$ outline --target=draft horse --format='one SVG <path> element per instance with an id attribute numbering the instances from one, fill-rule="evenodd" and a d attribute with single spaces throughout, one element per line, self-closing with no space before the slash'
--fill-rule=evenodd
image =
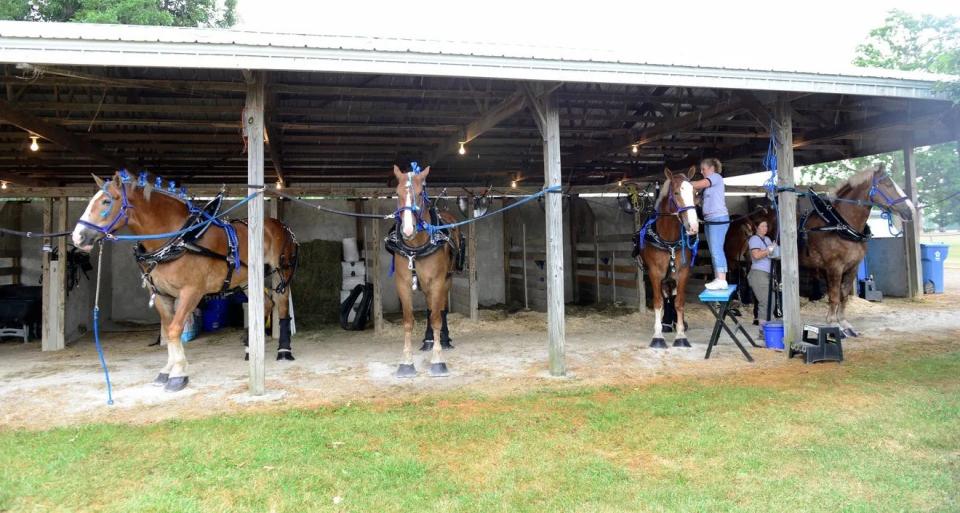
<path id="1" fill-rule="evenodd" d="M 635 237 L 635 255 L 640 257 L 642 266 L 646 269 L 651 282 L 655 317 L 654 332 L 650 348 L 666 348 L 663 332 L 664 301 L 673 296 L 676 312 L 676 334 L 673 347 L 691 347 L 685 335 L 684 309 L 685 303 L 685 289 L 691 265 L 694 261 L 698 239 L 699 224 L 694 202 L 694 192 L 690 179 L 696 172 L 695 166 L 689 169 L 687 174 L 675 173 L 665 168 L 666 181 L 661 188 L 654 212 Z"/>
<path id="2" fill-rule="evenodd" d="M 176 189 L 172 181 L 165 190 L 162 180 L 141 173 L 135 181 L 124 169 L 107 182 L 94 175 L 99 190 L 91 199 L 72 233 L 73 245 L 84 251 L 90 251 L 96 241 L 125 228 L 135 235 L 150 235 L 176 232 L 189 229 L 186 233 L 167 239 L 144 240 L 134 249 L 144 284 L 151 292 L 151 302 L 161 318 L 161 336 L 167 344 L 168 359 L 153 383 L 170 392 L 180 391 L 188 385 L 187 361 L 181 339 L 187 318 L 206 294 L 219 293 L 245 286 L 248 278 L 246 260 L 248 244 L 245 220 L 220 221 L 214 217 L 219 206 L 220 197 L 202 209 L 194 208 L 186 197 L 186 188 Z M 297 265 L 298 243 L 289 228 L 276 219 L 269 218 L 264 221 L 264 260 L 267 276 L 277 273 L 280 282 L 266 298 L 267 312 L 272 309 L 273 301 L 278 301 L 281 332 L 277 360 L 293 360 L 288 306 L 289 286 Z"/>
<path id="3" fill-rule="evenodd" d="M 404 334 L 403 356 L 396 373 L 396 377 L 411 378 L 417 375 L 412 355 L 412 336 L 414 325 L 413 292 L 419 288 L 425 296 L 428 307 L 428 323 L 424 347 L 433 346 L 429 376 L 444 377 L 450 374 L 442 356 L 443 342 L 451 349 L 446 321 L 449 291 L 452 283 L 452 274 L 463 268 L 464 244 L 458 228 L 438 230 L 432 227 L 456 222 L 451 213 L 438 210 L 431 202 L 426 192 L 426 180 L 430 172 L 430 167 L 420 170 L 414 161 L 409 172 L 402 172 L 396 165 L 392 169 L 398 184 L 396 189 L 398 204 L 394 217 L 396 222 L 395 229 L 385 238 L 386 249 L 393 254 L 393 267 L 397 292 L 402 306 Z"/>
<path id="4" fill-rule="evenodd" d="M 833 199 L 829 201 L 811 190 L 804 194 L 806 205 L 797 206 L 801 211 L 798 221 L 799 227 L 799 265 L 814 270 L 827 282 L 829 304 L 826 323 L 839 325 L 845 335 L 855 337 L 859 335 L 845 317 L 845 310 L 857 272 L 857 267 L 866 254 L 867 241 L 870 236 L 867 221 L 874 205 L 883 211 L 883 216 L 892 225 L 892 216 L 896 215 L 906 222 L 912 220 L 915 212 L 915 207 L 903 191 L 886 172 L 883 163 L 863 169 L 833 190 L 830 195 Z"/>

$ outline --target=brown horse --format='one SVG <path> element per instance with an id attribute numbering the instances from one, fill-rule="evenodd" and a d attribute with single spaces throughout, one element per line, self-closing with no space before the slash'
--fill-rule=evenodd
<path id="1" fill-rule="evenodd" d="M 638 236 L 636 240 L 643 266 L 647 271 L 651 282 L 655 317 L 654 324 L 654 333 L 650 346 L 656 348 L 665 348 L 662 323 L 665 297 L 675 296 L 676 322 L 676 335 L 673 347 L 691 347 L 685 335 L 684 311 L 685 301 L 685 289 L 693 256 L 693 252 L 687 240 L 698 233 L 699 225 L 694 203 L 693 187 L 689 180 L 696 172 L 696 167 L 692 166 L 686 175 L 665 169 L 666 180 L 656 201 L 656 213 Z"/>
<path id="2" fill-rule="evenodd" d="M 226 260 L 230 253 L 230 238 L 225 229 L 211 226 L 188 241 L 187 247 L 169 244 L 171 239 L 143 240 L 138 254 L 147 256 L 146 260 L 139 258 L 145 285 L 149 285 L 155 297 L 155 307 L 161 319 L 161 335 L 167 344 L 168 359 L 154 382 L 171 392 L 182 390 L 188 383 L 187 362 L 181 339 L 185 323 L 204 295 L 245 286 L 248 275 L 246 265 L 248 231 L 243 220 L 229 222 L 235 231 L 235 255 L 241 262 L 233 266 Z M 177 232 L 186 226 L 192 215 L 188 206 L 181 198 L 153 187 L 149 178 L 135 183 L 125 171 L 120 171 L 108 183 L 94 176 L 100 190 L 93 196 L 72 234 L 74 246 L 88 252 L 96 241 L 125 227 L 136 236 Z M 278 274 L 280 283 L 274 291 L 279 306 L 281 334 L 277 359 L 292 360 L 288 311 L 289 285 L 296 266 L 298 245 L 291 231 L 277 219 L 267 218 L 264 224 L 264 260 L 269 272 Z M 170 246 L 169 256 L 159 257 L 156 252 Z M 267 294 L 266 312 L 272 309 L 272 294 Z"/>
<path id="3" fill-rule="evenodd" d="M 863 169 L 831 192 L 831 204 L 834 210 L 855 233 L 839 230 L 821 216 L 807 213 L 800 215 L 800 233 L 805 234 L 806 240 L 801 242 L 799 250 L 799 266 L 816 270 L 827 282 L 829 306 L 826 321 L 831 324 L 838 324 L 847 336 L 857 336 L 856 332 L 845 317 L 845 309 L 852 289 L 858 266 L 865 256 L 867 247 L 865 233 L 868 218 L 874 205 L 886 211 L 888 215 L 895 214 L 908 221 L 913 219 L 915 207 L 902 190 L 884 170 L 884 164 Z M 806 209 L 812 209 L 810 199 L 805 199 Z"/>
<path id="4" fill-rule="evenodd" d="M 430 166 L 420 172 L 414 164 L 414 170 L 404 173 L 395 165 L 393 171 L 398 183 L 396 190 L 398 201 L 396 230 L 388 237 L 387 250 L 393 252 L 396 288 L 402 306 L 404 334 L 403 361 L 398 365 L 397 377 L 411 378 L 416 376 L 412 350 L 412 338 L 414 325 L 413 302 L 413 291 L 419 289 L 425 294 L 428 307 L 428 332 L 441 334 L 452 280 L 452 274 L 456 269 L 456 255 L 460 250 L 460 236 L 457 227 L 444 232 L 433 231 L 427 226 L 452 223 L 456 220 L 450 213 L 433 209 L 425 192 L 425 183 L 430 171 Z M 430 376 L 441 377 L 450 375 L 442 356 L 441 336 L 437 336 L 433 339 Z"/>

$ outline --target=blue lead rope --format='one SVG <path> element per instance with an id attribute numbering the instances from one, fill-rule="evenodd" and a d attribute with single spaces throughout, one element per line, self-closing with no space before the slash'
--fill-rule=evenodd
<path id="1" fill-rule="evenodd" d="M 163 239 L 175 237 L 197 229 L 201 225 L 205 226 L 210 224 L 253 199 L 264 191 L 257 191 L 247 196 L 237 203 L 215 217 L 211 217 L 202 223 L 172 232 L 158 234 L 142 235 L 112 235 L 106 238 L 116 241 L 129 241 L 152 240 Z"/>
<path id="2" fill-rule="evenodd" d="M 465 225 L 490 217 L 500 214 L 506 211 L 524 204 L 545 195 L 547 193 L 552 193 L 559 192 L 563 189 L 561 185 L 557 185 L 548 187 L 492 212 L 487 213 L 481 216 L 458 222 L 441 225 L 426 224 L 426 229 L 431 236 L 438 231 L 456 228 Z"/>
<path id="3" fill-rule="evenodd" d="M 99 244 L 99 251 L 97 267 L 97 278 L 95 300 L 93 311 L 93 329 L 95 345 L 97 350 L 101 366 L 104 374 L 107 391 L 107 405 L 114 405 L 112 394 L 112 386 L 99 334 L 99 316 L 100 312 L 99 305 L 99 298 L 101 278 L 103 246 L 102 240 Z"/>

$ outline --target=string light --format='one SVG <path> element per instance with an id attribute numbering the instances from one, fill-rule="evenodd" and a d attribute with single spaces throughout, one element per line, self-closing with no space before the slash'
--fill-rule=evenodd
<path id="1" fill-rule="evenodd" d="M 638 153 L 639 149 L 639 148 L 637 144 L 633 144 L 631 147 L 631 151 L 634 155 Z"/>
<path id="2" fill-rule="evenodd" d="M 31 142 L 30 147 L 31 150 L 35 152 L 39 150 L 38 137 L 39 136 L 34 135 L 30 135 Z"/>
<path id="3" fill-rule="evenodd" d="M 464 142 L 460 142 L 459 145 L 458 154 L 461 155 L 465 155 L 466 153 L 465 144 Z"/>

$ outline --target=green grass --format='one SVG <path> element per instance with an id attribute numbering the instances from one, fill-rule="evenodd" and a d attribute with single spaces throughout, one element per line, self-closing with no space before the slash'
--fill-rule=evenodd
<path id="1" fill-rule="evenodd" d="M 461 395 L 451 400 L 388 405 L 369 404 L 168 422 L 147 426 L 93 425 L 40 432 L 0 431 L 0 511 L 197 512 L 201 511 L 520 512 L 727 511 L 881 512 L 960 511 L 960 352 L 908 358 L 902 353 L 888 363 L 851 362 L 841 367 L 794 367 L 776 376 L 753 375 L 744 379 L 684 381 L 642 387 L 540 391 L 517 397 L 493 399 Z"/>

